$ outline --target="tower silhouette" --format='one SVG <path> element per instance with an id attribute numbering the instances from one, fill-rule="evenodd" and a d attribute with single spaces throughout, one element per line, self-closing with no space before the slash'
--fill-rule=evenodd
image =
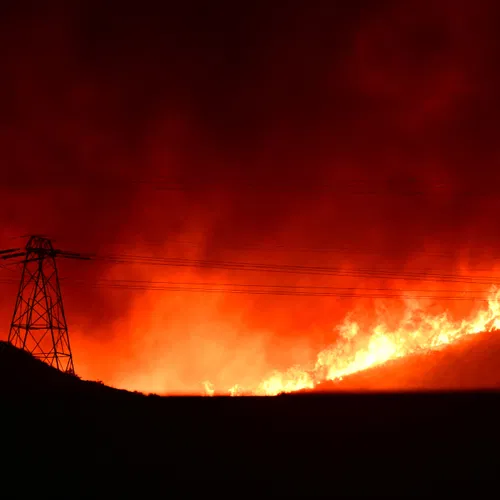
<path id="1" fill-rule="evenodd" d="M 21 280 L 9 332 L 8 341 L 12 345 L 28 352 L 39 359 L 61 371 L 74 374 L 74 366 L 56 263 L 56 257 L 88 259 L 78 254 L 54 249 L 50 238 L 38 235 L 30 236 L 24 250 L 20 249 L 11 249 L 0 251 L 0 258 L 5 259 L 24 257 L 19 264 L 23 264 Z"/>

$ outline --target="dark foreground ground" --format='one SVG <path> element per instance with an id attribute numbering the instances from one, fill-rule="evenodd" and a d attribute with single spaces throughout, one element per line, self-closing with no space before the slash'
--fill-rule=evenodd
<path id="1" fill-rule="evenodd" d="M 30 360 L 31 369 L 38 370 L 36 383 L 19 386 L 4 370 L 13 356 L 0 354 L 1 405 L 3 430 L 1 474 L 3 491 L 15 491 L 24 498 L 32 487 L 45 496 L 54 491 L 64 498 L 89 497 L 121 497 L 124 490 L 131 495 L 147 498 L 256 498 L 358 495 L 370 496 L 437 495 L 443 498 L 498 493 L 500 393 L 456 393 L 377 395 L 302 395 L 267 398 L 162 398 L 118 391 L 74 379 L 69 383 L 57 385 L 55 381 L 60 374 L 50 371 L 53 380 L 41 383 L 46 366 Z"/>
<path id="2" fill-rule="evenodd" d="M 206 496 L 213 487 L 219 496 L 223 492 L 237 496 L 249 491 L 261 497 L 302 493 L 357 494 L 429 494 L 436 488 L 457 491 L 489 487 L 495 492 L 498 487 L 498 440 L 500 396 L 496 394 L 375 395 L 286 396 L 271 398 L 116 398 L 85 394 L 31 393 L 2 395 L 4 437 L 2 455 L 9 458 L 2 470 L 12 481 L 16 474 L 27 476 L 32 471 L 51 471 L 60 478 L 71 478 L 79 488 L 103 476 L 104 483 L 133 484 L 137 478 L 145 488 L 158 480 L 163 484 L 163 491 L 201 489 Z"/>

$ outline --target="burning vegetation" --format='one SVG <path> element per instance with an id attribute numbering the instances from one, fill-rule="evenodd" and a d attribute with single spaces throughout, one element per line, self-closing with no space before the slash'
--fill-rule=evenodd
<path id="1" fill-rule="evenodd" d="M 319 352 L 315 365 L 310 368 L 293 367 L 286 371 L 273 373 L 256 387 L 245 390 L 237 384 L 229 389 L 228 394 L 234 396 L 243 394 L 256 395 L 275 395 L 300 391 L 306 389 L 314 389 L 317 385 L 329 381 L 340 381 L 345 377 L 383 364 L 396 359 L 415 354 L 442 349 L 463 339 L 468 336 L 500 329 L 500 292 L 495 288 L 491 293 L 487 308 L 479 311 L 470 318 L 459 321 L 453 321 L 446 312 L 438 316 L 423 315 L 415 304 L 407 310 L 403 318 L 397 327 L 391 331 L 384 323 L 376 324 L 368 334 L 360 332 L 360 325 L 349 318 L 339 327 L 340 339 L 337 343 Z M 211 395 L 215 394 L 214 387 L 205 382 L 206 394 Z"/>

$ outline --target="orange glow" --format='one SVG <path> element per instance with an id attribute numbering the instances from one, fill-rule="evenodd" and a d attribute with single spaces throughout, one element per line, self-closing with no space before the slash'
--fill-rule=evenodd
<path id="1" fill-rule="evenodd" d="M 404 356 L 428 350 L 436 350 L 467 336 L 500 328 L 500 291 L 492 288 L 488 303 L 483 308 L 470 310 L 466 319 L 454 319 L 465 313 L 463 305 L 455 307 L 454 314 L 442 307 L 439 313 L 426 311 L 426 304 L 413 299 L 402 299 L 403 308 L 390 301 L 391 307 L 377 307 L 373 318 L 363 309 L 354 309 L 335 330 L 332 343 L 314 354 L 308 337 L 282 338 L 274 336 L 270 330 L 250 330 L 241 310 L 227 307 L 228 298 L 217 294 L 159 294 L 153 291 L 138 297 L 126 321 L 113 326 L 114 337 L 102 342 L 92 340 L 78 332 L 73 332 L 73 346 L 77 370 L 85 378 L 98 378 L 111 385 L 132 390 L 162 394 L 229 395 L 275 395 L 313 388 L 321 382 L 339 380 L 346 376 Z M 290 367 L 276 368 L 288 362 Z M 283 313 L 277 310 L 277 317 Z"/>
<path id="2" fill-rule="evenodd" d="M 389 331 L 384 324 L 378 324 L 372 330 L 370 335 L 361 337 L 359 333 L 359 325 L 355 322 L 348 320 L 339 328 L 342 340 L 338 343 L 320 352 L 313 370 L 308 371 L 295 368 L 284 373 L 277 373 L 264 381 L 252 392 L 257 395 L 276 395 L 282 393 L 288 393 L 304 389 L 312 389 L 319 383 L 325 381 L 341 380 L 345 376 L 371 368 L 391 360 L 426 350 L 437 350 L 455 342 L 466 336 L 500 329 L 500 291 L 494 289 L 491 294 L 487 309 L 479 311 L 469 320 L 451 321 L 446 313 L 437 316 L 425 316 L 421 318 L 418 325 L 414 325 L 414 308 L 409 307 L 402 322 L 395 330 Z"/>

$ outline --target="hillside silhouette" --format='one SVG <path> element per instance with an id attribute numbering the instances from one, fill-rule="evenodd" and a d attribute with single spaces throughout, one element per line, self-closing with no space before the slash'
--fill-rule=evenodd
<path id="1" fill-rule="evenodd" d="M 61 394 L 78 394 L 93 393 L 106 397 L 115 396 L 138 395 L 124 390 L 112 388 L 100 382 L 83 380 L 75 375 L 64 373 L 36 358 L 27 352 L 19 349 L 4 341 L 0 341 L 0 391 L 5 394 L 11 392 L 15 393 L 30 392 L 55 392 Z"/>

